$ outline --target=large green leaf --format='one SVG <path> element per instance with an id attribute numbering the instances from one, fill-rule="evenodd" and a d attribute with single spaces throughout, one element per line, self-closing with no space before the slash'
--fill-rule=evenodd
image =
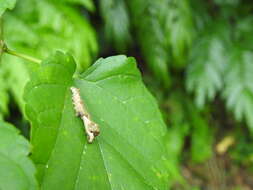
<path id="1" fill-rule="evenodd" d="M 153 189 L 166 190 L 169 184 L 168 178 L 167 153 L 164 139 L 167 131 L 155 100 L 143 84 L 134 59 L 123 56 L 116 56 L 104 59 L 100 59 L 80 77 L 73 80 L 72 76 L 75 71 L 75 63 L 70 55 L 58 52 L 42 62 L 41 66 L 27 85 L 25 90 L 26 112 L 28 117 L 32 124 L 32 131 L 31 140 L 34 147 L 32 157 L 39 170 L 39 178 L 42 190 L 59 189 L 63 190 L 80 189 L 115 189 L 142 190 Z M 70 86 L 74 86 L 80 89 L 81 96 L 88 111 L 95 122 L 99 124 L 101 132 L 93 144 L 88 144 L 81 119 L 76 117 L 71 100 Z"/>
<path id="2" fill-rule="evenodd" d="M 1 17 L 3 13 L 4 13 L 6 9 L 13 9 L 15 5 L 16 1 L 17 0 L 0 0 L 0 17 Z"/>
<path id="3" fill-rule="evenodd" d="M 31 160 L 27 157 L 30 150 L 30 146 L 28 142 L 25 138 L 18 134 L 18 130 L 13 126 L 2 121 L 0 121 L 0 190 L 33 190 L 38 189 L 38 185 L 35 176 L 35 168 Z"/>

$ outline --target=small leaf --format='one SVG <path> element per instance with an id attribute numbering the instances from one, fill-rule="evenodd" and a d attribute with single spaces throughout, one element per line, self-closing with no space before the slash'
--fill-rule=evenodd
<path id="1" fill-rule="evenodd" d="M 115 56 L 99 60 L 83 74 L 75 79 L 71 78 L 75 70 L 75 63 L 70 55 L 57 52 L 54 55 L 43 61 L 38 71 L 34 74 L 25 91 L 26 111 L 28 117 L 32 124 L 32 133 L 31 140 L 34 147 L 32 157 L 37 166 L 42 190 L 59 189 L 63 190 L 94 189 L 135 189 L 142 190 L 152 189 L 167 190 L 168 184 L 168 156 L 164 141 L 167 130 L 154 99 L 143 84 L 134 59 L 123 56 Z M 79 88 L 83 102 L 92 119 L 100 126 L 100 134 L 92 144 L 88 144 L 83 124 L 80 118 L 76 117 L 71 98 L 70 86 Z"/>
<path id="2" fill-rule="evenodd" d="M 6 10 L 7 9 L 13 9 L 15 5 L 16 1 L 17 0 L 0 0 L 0 18 L 2 15 Z"/>
<path id="3" fill-rule="evenodd" d="M 34 190 L 38 189 L 38 185 L 35 176 L 35 168 L 28 156 L 30 150 L 30 146 L 27 140 L 19 134 L 17 129 L 13 126 L 0 120 L 0 189 L 7 190 Z"/>

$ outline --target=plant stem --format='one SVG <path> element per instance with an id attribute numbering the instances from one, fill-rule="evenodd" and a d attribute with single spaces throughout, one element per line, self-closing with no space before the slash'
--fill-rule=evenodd
<path id="1" fill-rule="evenodd" d="M 27 55 L 20 53 L 14 51 L 9 49 L 5 46 L 3 49 L 4 52 L 9 54 L 15 56 L 22 58 L 28 61 L 40 64 L 41 62 L 41 60 Z"/>
<path id="2" fill-rule="evenodd" d="M 35 58 L 21 53 L 16 52 L 7 48 L 6 44 L 4 43 L 3 36 L 3 26 L 2 19 L 0 16 L 0 58 L 3 53 L 8 53 L 8 54 L 16 56 L 32 62 L 37 63 L 41 63 L 41 60 Z"/>
<path id="3" fill-rule="evenodd" d="M 3 32 L 2 23 L 2 19 L 0 16 L 0 58 L 3 52 L 4 45 L 3 40 Z"/>

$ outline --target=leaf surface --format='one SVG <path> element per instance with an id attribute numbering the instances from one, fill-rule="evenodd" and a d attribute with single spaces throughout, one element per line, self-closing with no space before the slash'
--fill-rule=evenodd
<path id="1" fill-rule="evenodd" d="M 38 185 L 35 176 L 35 167 L 31 161 L 28 157 L 30 150 L 30 146 L 27 140 L 19 134 L 17 129 L 11 125 L 0 120 L 0 189 L 7 190 L 33 190 L 38 189 Z"/>
<path id="2" fill-rule="evenodd" d="M 134 59 L 123 56 L 116 56 L 99 60 L 83 74 L 74 80 L 72 76 L 75 71 L 75 63 L 70 55 L 58 52 L 43 62 L 38 71 L 27 85 L 25 90 L 26 112 L 32 124 L 32 143 L 34 147 L 32 157 L 37 165 L 42 189 L 49 190 L 57 188 L 63 190 L 80 189 L 116 189 L 140 190 L 154 189 L 165 190 L 168 186 L 167 154 L 164 137 L 167 131 L 156 103 L 154 99 L 143 84 Z M 80 89 L 81 97 L 84 102 L 85 106 L 95 122 L 99 124 L 101 133 L 92 144 L 88 144 L 81 119 L 75 116 L 71 98 L 70 86 L 74 86 Z"/>

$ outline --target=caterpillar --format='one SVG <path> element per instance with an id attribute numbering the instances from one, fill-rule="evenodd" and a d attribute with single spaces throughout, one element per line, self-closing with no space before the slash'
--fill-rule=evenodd
<path id="1" fill-rule="evenodd" d="M 84 124 L 85 129 L 87 136 L 88 143 L 92 143 L 94 141 L 95 137 L 99 135 L 100 132 L 98 124 L 97 124 L 91 120 L 91 116 L 90 115 L 85 108 L 82 100 L 80 94 L 80 90 L 77 88 L 72 86 L 70 89 L 72 93 L 72 102 L 74 106 L 74 109 L 76 113 L 76 116 L 81 118 Z"/>

